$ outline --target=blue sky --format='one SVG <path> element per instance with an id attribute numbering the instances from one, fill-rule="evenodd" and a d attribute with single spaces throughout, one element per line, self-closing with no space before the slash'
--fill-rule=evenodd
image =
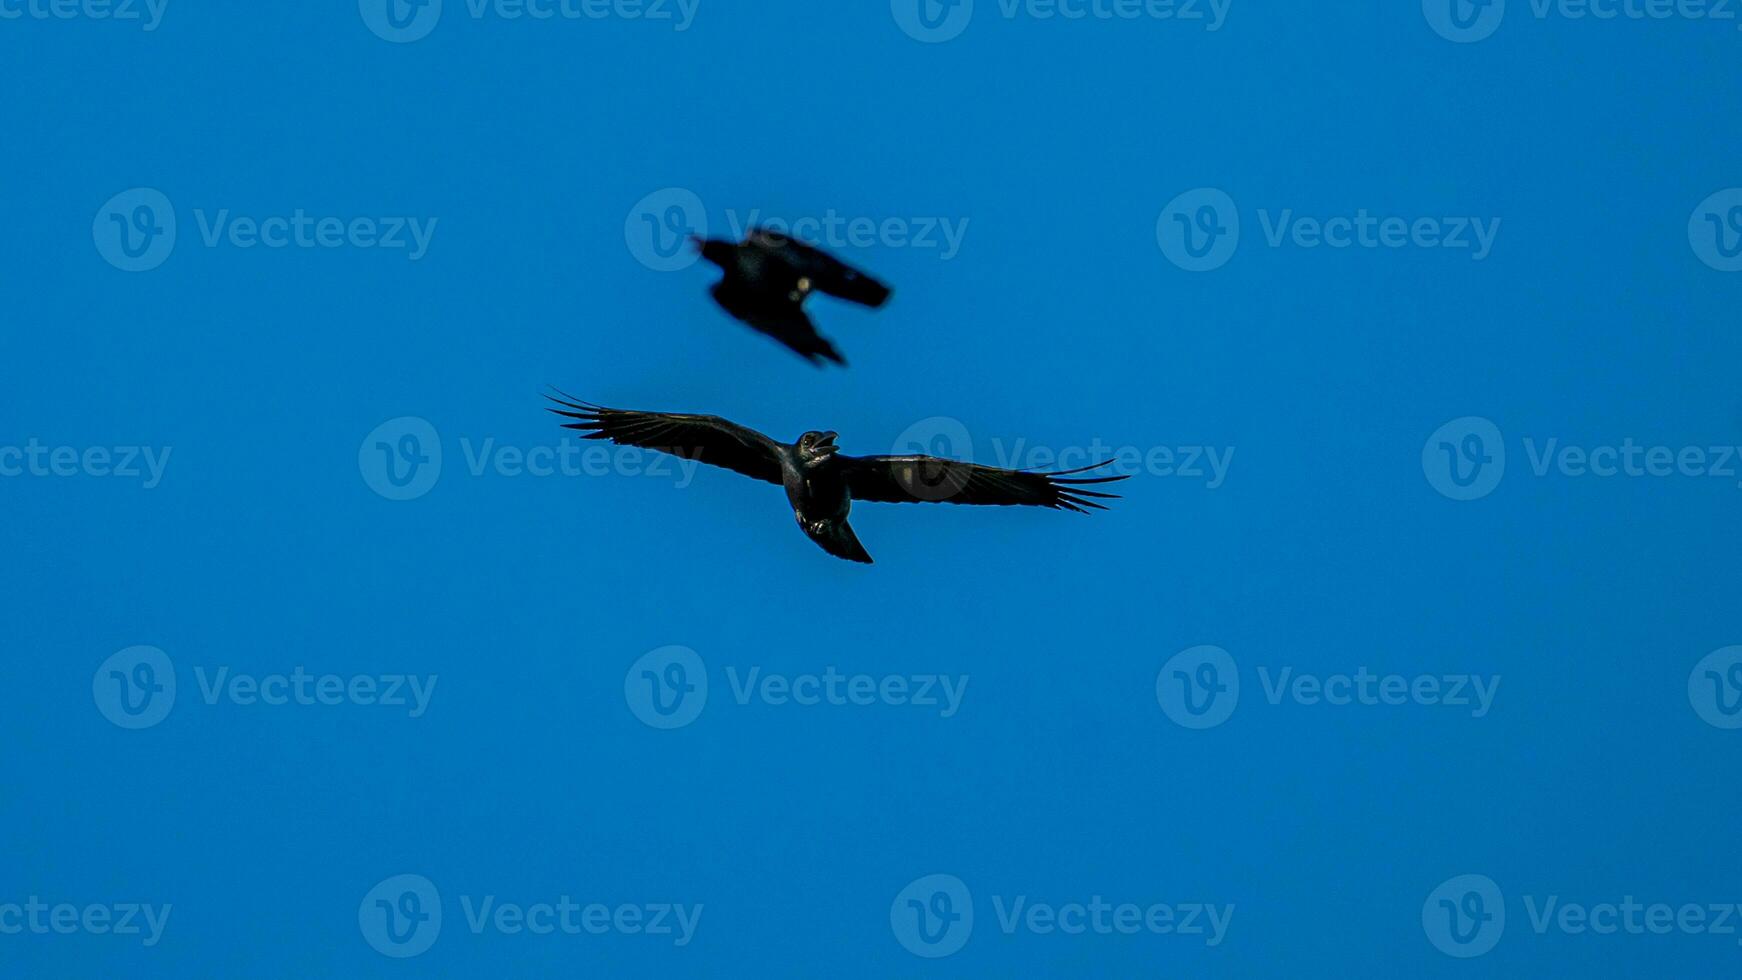
<path id="1" fill-rule="evenodd" d="M 973 4 L 484 3 L 251 8 L 1 0 L 1 162 L 0 490 L 10 562 L 0 692 L 0 973 L 23 976 L 781 975 L 1733 975 L 1742 866 L 1734 851 L 1742 629 L 1736 615 L 1742 202 L 1733 8 L 1604 3 L 1277 5 L 978 1 Z M 546 384 L 616 407 L 719 413 L 782 438 L 828 427 L 853 454 L 930 447 L 994 464 L 1050 466 L 1106 452 L 1131 479 L 1108 514 L 860 505 L 853 521 L 876 566 L 832 561 L 799 534 L 779 490 L 728 474 L 582 450 L 541 409 Z M 895 285 L 888 308 L 812 307 L 852 367 L 814 370 L 710 305 L 711 270 L 672 247 L 680 230 L 728 234 L 756 221 L 789 225 Z"/>

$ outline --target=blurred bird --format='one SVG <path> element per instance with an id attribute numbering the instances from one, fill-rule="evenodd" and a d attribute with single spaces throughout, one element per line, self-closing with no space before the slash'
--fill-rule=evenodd
<path id="1" fill-rule="evenodd" d="M 884 306 L 892 292 L 887 286 L 816 248 L 785 235 L 756 228 L 740 244 L 721 239 L 692 238 L 706 260 L 720 266 L 726 275 L 710 291 L 720 306 L 737 319 L 771 337 L 818 366 L 826 359 L 844 366 L 846 362 L 830 341 L 819 334 L 803 306 L 815 291 L 873 308 Z"/>
<path id="2" fill-rule="evenodd" d="M 873 562 L 847 522 L 853 501 L 1038 506 L 1084 513 L 1107 508 L 1096 500 L 1117 499 L 1117 495 L 1086 488 L 1125 479 L 1123 475 L 1084 477 L 1073 476 L 1105 467 L 1112 461 L 1051 473 L 1005 469 L 922 455 L 856 457 L 839 453 L 834 431 L 806 431 L 790 446 L 717 416 L 616 410 L 592 405 L 557 391 L 545 396 L 558 406 L 547 410 L 572 421 L 562 427 L 585 433 L 584 438 L 649 449 L 724 468 L 784 488 L 800 528 L 823 550 L 839 558 L 869 564 Z"/>

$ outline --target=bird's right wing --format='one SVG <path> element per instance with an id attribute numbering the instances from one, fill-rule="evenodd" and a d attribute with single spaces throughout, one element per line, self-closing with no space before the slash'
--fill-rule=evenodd
<path id="1" fill-rule="evenodd" d="M 716 416 L 619 410 L 590 405 L 558 391 L 545 396 L 560 407 L 547 409 L 560 416 L 577 420 L 562 427 L 583 432 L 583 439 L 608 440 L 619 445 L 645 448 L 720 467 L 775 485 L 783 482 L 778 444 L 763 434 Z"/>
<path id="2" fill-rule="evenodd" d="M 1078 475 L 1107 466 L 1107 462 L 1077 469 L 1051 472 L 1006 469 L 922 455 L 898 456 L 838 457 L 853 500 L 896 503 L 944 503 L 1007 506 L 1037 506 L 1080 512 L 1108 509 L 1097 500 L 1116 499 L 1118 495 L 1088 488 L 1126 479 L 1126 475 L 1086 476 Z"/>
<path id="3" fill-rule="evenodd" d="M 792 237 L 763 229 L 756 229 L 749 234 L 750 242 L 781 259 L 811 281 L 813 288 L 825 294 L 874 308 L 882 307 L 891 296 L 890 288 L 870 276 L 842 262 L 819 249 Z"/>

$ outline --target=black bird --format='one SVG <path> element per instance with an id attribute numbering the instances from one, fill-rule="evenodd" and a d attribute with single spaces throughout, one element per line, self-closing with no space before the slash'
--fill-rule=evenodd
<path id="1" fill-rule="evenodd" d="M 898 503 L 941 502 L 984 505 L 1032 505 L 1085 513 L 1106 507 L 1097 501 L 1118 496 L 1085 487 L 1126 479 L 1124 475 L 1089 477 L 1071 476 L 1105 467 L 1108 463 L 1051 473 L 1005 469 L 923 455 L 858 457 L 839 454 L 834 431 L 807 431 L 791 446 L 717 416 L 616 410 L 589 404 L 558 391 L 546 397 L 559 406 L 547 410 L 574 421 L 562 427 L 586 433 L 582 438 L 650 449 L 725 468 L 765 482 L 783 486 L 800 528 L 825 551 L 836 557 L 869 564 L 873 562 L 847 522 L 853 500 Z"/>
<path id="2" fill-rule="evenodd" d="M 885 305 L 892 292 L 887 286 L 816 248 L 785 235 L 754 228 L 741 244 L 722 239 L 692 239 L 705 259 L 721 267 L 725 277 L 711 288 L 712 297 L 732 316 L 775 339 L 819 367 L 824 359 L 844 366 L 846 362 L 828 339 L 821 336 L 802 307 L 814 291 L 875 308 Z"/>

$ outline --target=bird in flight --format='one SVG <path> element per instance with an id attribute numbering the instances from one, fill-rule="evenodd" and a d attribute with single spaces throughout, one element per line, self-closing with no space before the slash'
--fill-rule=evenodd
<path id="1" fill-rule="evenodd" d="M 829 340 L 818 333 L 803 304 L 815 291 L 873 308 L 884 306 L 892 292 L 887 286 L 806 243 L 763 229 L 753 229 L 741 244 L 722 239 L 691 238 L 705 259 L 721 267 L 725 275 L 711 290 L 712 297 L 731 315 L 786 346 L 819 367 L 825 359 L 844 366 L 846 362 Z"/>
<path id="2" fill-rule="evenodd" d="M 873 562 L 847 522 L 853 501 L 1038 506 L 1084 513 L 1107 508 L 1096 501 L 1118 497 L 1089 487 L 1124 480 L 1124 475 L 1080 477 L 1109 463 L 1050 473 L 999 468 L 923 455 L 852 456 L 839 453 L 834 431 L 807 431 L 790 446 L 718 416 L 617 410 L 589 404 L 553 389 L 551 412 L 571 420 L 562 427 L 584 433 L 582 438 L 650 449 L 730 470 L 784 488 L 798 525 L 811 540 L 834 557 L 869 564 Z"/>

